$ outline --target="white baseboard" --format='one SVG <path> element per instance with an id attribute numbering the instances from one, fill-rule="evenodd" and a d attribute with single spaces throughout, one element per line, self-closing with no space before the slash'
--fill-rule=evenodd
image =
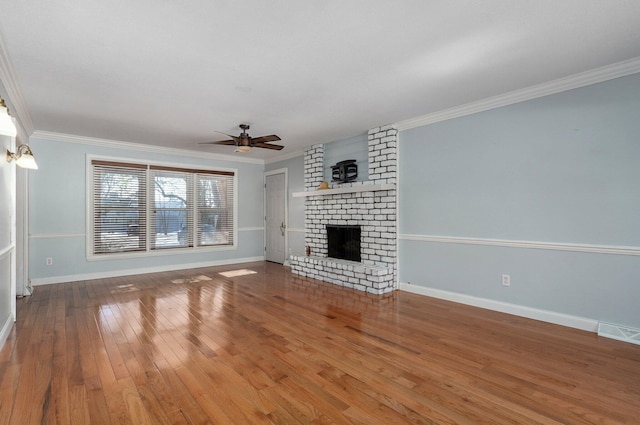
<path id="1" fill-rule="evenodd" d="M 12 329 L 14 322 L 13 317 L 10 315 L 7 319 L 2 328 L 0 332 L 0 350 L 3 348 L 6 341 Z"/>
<path id="2" fill-rule="evenodd" d="M 82 274 L 57 276 L 42 278 L 34 278 L 30 280 L 33 287 L 37 286 L 86 280 L 100 279 L 123 276 L 180 270 L 196 268 L 210 267 L 235 264 L 259 261 L 264 261 L 264 256 L 253 257 L 223 260 L 181 264 L 153 267 L 141 268 L 124 270 L 110 271 Z"/>
<path id="3" fill-rule="evenodd" d="M 597 332 L 599 322 L 597 320 L 574 316 L 556 312 L 544 310 L 493 300 L 432 288 L 400 282 L 400 289 L 409 292 L 478 307 L 546 322 L 592 332 Z"/>

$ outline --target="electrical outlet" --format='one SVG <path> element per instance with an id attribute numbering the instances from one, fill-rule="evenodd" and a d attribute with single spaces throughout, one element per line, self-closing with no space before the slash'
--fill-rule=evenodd
<path id="1" fill-rule="evenodd" d="M 47 257 L 46 260 L 46 264 L 47 266 L 51 266 L 53 264 L 53 260 L 52 257 Z"/>
<path id="2" fill-rule="evenodd" d="M 510 275 L 504 274 L 502 274 L 502 285 L 505 286 L 510 286 Z"/>

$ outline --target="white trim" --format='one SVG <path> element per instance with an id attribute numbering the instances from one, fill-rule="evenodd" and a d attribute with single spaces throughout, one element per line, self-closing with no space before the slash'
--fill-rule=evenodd
<path id="1" fill-rule="evenodd" d="M 48 234 L 30 234 L 29 237 L 31 239 L 41 239 L 62 238 L 73 238 L 84 237 L 87 235 L 84 233 L 52 233 Z"/>
<path id="2" fill-rule="evenodd" d="M 264 172 L 264 176 L 265 178 L 269 176 L 280 174 L 285 174 L 286 177 L 287 173 L 287 168 L 282 168 L 278 169 L 267 171 Z"/>
<path id="3" fill-rule="evenodd" d="M 6 247 L 8 250 L 8 255 L 0 255 L 0 258 L 7 258 L 9 277 L 7 282 L 1 282 L 4 290 L 8 284 L 9 293 L 10 315 L 10 319 L 15 322 L 17 309 L 16 303 L 17 293 L 17 281 L 16 277 L 17 273 L 17 257 L 16 257 L 17 243 L 17 167 L 13 162 L 1 170 L 3 175 L 8 175 L 8 203 L 6 206 L 8 210 L 8 223 L 5 222 L 1 224 L 8 227 L 9 243 Z M 13 150 L 16 146 L 16 138 L 11 136 L 3 135 L 0 139 L 5 139 L 8 143 L 7 147 Z M 4 140 L 1 146 L 5 147 Z M 2 269 L 7 270 L 7 268 Z"/>
<path id="4" fill-rule="evenodd" d="M 243 156 L 236 156 L 183 149 L 137 143 L 96 138 L 43 131 L 37 130 L 32 134 L 31 138 L 37 138 L 46 140 L 87 145 L 143 152 L 146 153 L 156 153 L 177 156 L 202 158 L 240 163 L 247 163 L 264 165 L 264 161 L 260 159 Z M 194 167 L 194 164 L 190 164 L 189 167 Z M 144 160 L 145 164 L 151 162 Z"/>
<path id="5" fill-rule="evenodd" d="M 72 282 L 86 280 L 102 279 L 107 278 L 152 273 L 181 270 L 196 268 L 211 267 L 251 262 L 264 261 L 264 256 L 252 257 L 191 263 L 169 265 L 123 270 L 89 273 L 72 275 L 56 276 L 41 278 L 35 278 L 31 280 L 33 286 L 38 286 L 52 284 Z"/>
<path id="6" fill-rule="evenodd" d="M 264 229 L 264 227 L 247 227 L 243 228 L 239 228 L 238 230 L 239 232 L 256 231 L 263 231 Z"/>
<path id="7" fill-rule="evenodd" d="M 405 120 L 396 123 L 398 130 L 402 131 L 476 113 L 514 104 L 602 82 L 640 72 L 640 57 L 624 61 L 580 73 L 507 93 L 428 114 Z"/>
<path id="8" fill-rule="evenodd" d="M 590 253 L 623 255 L 640 256 L 640 247 L 628 246 L 618 246 L 587 244 L 565 243 L 534 241 L 475 238 L 446 236 L 403 234 L 398 234 L 398 240 L 408 240 L 439 243 L 448 243 L 474 245 L 494 246 L 524 248 L 533 249 L 553 250 Z"/>
<path id="9" fill-rule="evenodd" d="M 0 260 L 4 258 L 6 256 L 11 254 L 15 248 L 15 244 L 14 243 L 10 243 L 9 245 L 4 248 L 3 247 L 0 251 Z"/>
<path id="10" fill-rule="evenodd" d="M 0 78 L 7 93 L 8 101 L 15 110 L 11 115 L 17 118 L 27 135 L 31 134 L 35 128 L 21 90 L 15 73 L 13 69 L 13 65 L 3 40 L 0 35 Z"/>
<path id="11" fill-rule="evenodd" d="M 94 190 L 94 179 L 92 167 L 92 156 L 86 153 L 85 158 L 85 233 L 85 258 L 89 259 L 94 255 L 93 250 L 94 238 L 91 234 L 93 231 L 92 221 L 94 206 L 92 201 Z"/>
<path id="12" fill-rule="evenodd" d="M 137 165 L 159 166 L 181 168 L 193 170 L 223 171 L 232 172 L 236 175 L 238 174 L 238 169 L 226 166 L 208 165 L 204 165 L 172 161 L 160 161 L 134 158 L 118 156 L 111 156 L 86 153 L 86 164 L 90 172 L 91 168 L 91 164 L 92 160 L 107 161 L 126 163 Z"/>
<path id="13" fill-rule="evenodd" d="M 412 284 L 400 282 L 400 290 L 431 297 L 473 306 L 532 319 L 592 332 L 597 332 L 598 322 L 597 320 L 529 307 L 488 299 Z"/>
<path id="14" fill-rule="evenodd" d="M 399 259 L 400 247 L 400 242 L 399 237 L 395 237 L 395 277 L 394 282 L 395 288 L 399 288 L 399 276 L 401 276 L 401 267 Z M 401 153 L 401 145 L 400 141 L 401 135 L 399 129 L 396 134 L 396 167 L 395 178 L 396 186 L 400 188 L 401 182 L 400 173 L 398 169 L 400 155 Z M 395 199 L 396 203 L 395 208 L 395 226 L 397 234 L 399 233 L 401 223 L 400 216 L 400 196 L 401 191 L 397 189 Z"/>
<path id="15" fill-rule="evenodd" d="M 22 279 L 20 283 L 21 288 L 20 295 L 24 296 L 32 294 L 32 287 L 29 278 L 29 262 L 30 258 L 29 253 L 29 194 L 28 190 L 29 184 L 29 173 L 27 169 L 23 169 L 21 174 L 16 173 L 16 195 L 18 188 L 18 176 L 21 176 L 22 190 L 21 194 L 22 198 L 22 202 L 15 207 L 18 215 L 16 219 L 16 231 L 18 227 L 18 216 L 21 221 L 22 228 L 21 236 L 21 240 L 16 239 L 16 247 L 22 245 L 21 258 L 16 254 L 16 262 L 19 257 L 22 261 L 22 266 L 21 275 Z M 18 284 L 16 279 L 16 294 Z M 16 199 L 17 202 L 17 194 Z"/>
<path id="16" fill-rule="evenodd" d="M 237 250 L 237 245 L 213 245 L 209 246 L 189 247 L 170 247 L 166 248 L 150 249 L 147 251 L 129 251 L 98 254 L 94 254 L 85 259 L 90 262 L 109 261 L 136 258 L 151 258 L 164 256 L 185 255 L 193 255 L 205 253 L 232 251 Z"/>
<path id="17" fill-rule="evenodd" d="M 0 261 L 3 261 L 7 256 L 8 258 L 9 282 L 2 282 L 2 285 L 8 284 L 10 291 L 10 314 L 7 320 L 13 323 L 16 319 L 16 297 L 17 293 L 16 284 L 16 262 L 15 251 L 16 245 L 12 242 L 0 251 Z M 4 342 L 0 334 L 0 350 Z M 13 235 L 10 236 L 13 240 Z"/>
<path id="18" fill-rule="evenodd" d="M 14 322 L 14 318 L 10 316 L 9 316 L 3 325 L 1 330 L 0 331 L 0 350 L 3 348 L 10 333 L 12 329 Z"/>
<path id="19" fill-rule="evenodd" d="M 77 238 L 84 237 L 87 235 L 84 233 L 79 233 L 75 234 L 69 233 L 58 233 L 56 234 L 30 234 L 29 237 L 31 239 L 44 239 L 67 238 Z M 264 227 L 247 227 L 243 228 L 238 228 L 238 232 L 259 231 L 264 230 Z"/>
<path id="20" fill-rule="evenodd" d="M 392 190 L 396 189 L 396 184 L 363 184 L 353 186 L 311 191 L 295 192 L 292 193 L 292 197 L 298 197 L 321 196 L 336 194 L 363 192 L 375 191 Z"/>
<path id="21" fill-rule="evenodd" d="M 233 179 L 233 249 L 237 249 L 239 242 L 238 238 L 239 228 L 239 190 L 238 173 L 238 169 L 230 169 L 234 172 Z M 194 209 L 196 206 L 194 201 L 194 203 Z M 147 233 L 150 235 L 150 232 Z"/>

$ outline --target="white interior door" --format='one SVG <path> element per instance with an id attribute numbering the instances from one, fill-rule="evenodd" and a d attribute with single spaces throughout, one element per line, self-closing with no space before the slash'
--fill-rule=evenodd
<path id="1" fill-rule="evenodd" d="M 283 264 L 286 258 L 286 172 L 278 172 L 271 174 L 265 175 L 265 260 Z"/>

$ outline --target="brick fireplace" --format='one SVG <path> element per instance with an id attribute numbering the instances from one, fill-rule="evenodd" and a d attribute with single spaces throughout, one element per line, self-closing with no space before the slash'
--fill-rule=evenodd
<path id="1" fill-rule="evenodd" d="M 326 190 L 317 190 L 324 175 L 324 144 L 314 145 L 306 150 L 304 158 L 305 191 L 293 195 L 305 197 L 305 242 L 310 250 L 310 256 L 291 256 L 292 273 L 375 294 L 387 293 L 397 289 L 397 206 L 396 202 L 397 148 L 398 131 L 393 125 L 370 129 L 368 136 L 368 169 L 369 181 L 343 183 Z M 345 226 L 360 226 L 361 239 L 360 244 L 360 262 L 329 258 L 326 225 Z"/>

